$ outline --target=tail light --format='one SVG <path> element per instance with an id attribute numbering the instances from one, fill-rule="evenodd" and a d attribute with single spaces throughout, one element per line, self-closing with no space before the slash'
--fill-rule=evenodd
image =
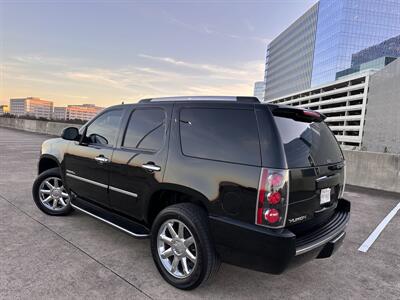
<path id="1" fill-rule="evenodd" d="M 303 115 L 304 115 L 311 118 L 315 118 L 317 120 L 321 118 L 321 114 L 315 111 L 305 110 L 303 111 Z"/>
<path id="2" fill-rule="evenodd" d="M 256 224 L 274 228 L 280 228 L 285 226 L 289 197 L 289 170 L 280 170 L 263 168 L 261 172 L 256 209 Z"/>

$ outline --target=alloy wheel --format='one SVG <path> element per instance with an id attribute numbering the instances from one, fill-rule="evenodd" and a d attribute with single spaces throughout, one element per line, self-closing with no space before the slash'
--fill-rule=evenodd
<path id="1" fill-rule="evenodd" d="M 68 206 L 70 202 L 70 198 L 67 192 L 64 187 L 61 179 L 57 177 L 49 177 L 44 180 L 40 185 L 39 190 L 39 198 L 41 202 L 46 208 L 54 211 L 58 211 L 63 209 Z"/>
<path id="2" fill-rule="evenodd" d="M 170 274 L 176 278 L 183 279 L 189 277 L 193 272 L 197 263 L 197 249 L 196 242 L 193 235 L 187 226 L 182 221 L 175 219 L 170 219 L 163 223 L 159 229 L 157 241 L 157 246 L 159 258 L 165 268 Z"/>

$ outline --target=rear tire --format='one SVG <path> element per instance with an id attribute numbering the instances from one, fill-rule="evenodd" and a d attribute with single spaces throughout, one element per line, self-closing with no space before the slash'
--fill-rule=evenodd
<path id="1" fill-rule="evenodd" d="M 34 201 L 37 207 L 45 213 L 49 215 L 58 216 L 67 215 L 73 210 L 70 201 L 70 197 L 67 192 L 62 181 L 61 177 L 60 168 L 53 168 L 43 172 L 38 176 L 34 182 L 32 189 L 32 193 Z"/>
<path id="2" fill-rule="evenodd" d="M 207 214 L 203 209 L 196 205 L 189 203 L 183 203 L 170 206 L 161 211 L 156 218 L 153 224 L 151 232 L 151 250 L 154 261 L 162 277 L 170 284 L 177 288 L 185 290 L 191 290 L 210 279 L 219 269 L 220 261 L 216 253 L 209 229 Z"/>

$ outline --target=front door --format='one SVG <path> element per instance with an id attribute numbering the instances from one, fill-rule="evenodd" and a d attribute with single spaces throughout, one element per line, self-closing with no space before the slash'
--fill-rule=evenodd
<path id="1" fill-rule="evenodd" d="M 121 142 L 121 146 L 115 149 L 110 167 L 110 184 L 109 188 L 110 198 L 110 204 L 113 209 L 139 220 L 144 220 L 145 205 L 162 180 L 165 169 L 166 160 L 168 148 L 167 142 L 168 124 L 173 106 L 165 105 L 161 107 L 144 107 L 139 105 L 131 112 L 126 129 L 125 134 Z"/>
<path id="2" fill-rule="evenodd" d="M 105 206 L 108 206 L 109 163 L 111 162 L 114 147 L 116 143 L 124 109 L 112 109 L 104 112 L 97 117 L 83 130 L 81 142 L 71 143 L 64 157 L 64 169 L 66 181 L 68 188 L 80 198 L 86 200 Z"/>

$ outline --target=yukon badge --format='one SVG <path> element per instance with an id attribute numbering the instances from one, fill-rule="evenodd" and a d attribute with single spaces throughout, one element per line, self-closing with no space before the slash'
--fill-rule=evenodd
<path id="1" fill-rule="evenodd" d="M 307 219 L 307 215 L 305 215 L 295 218 L 293 218 L 288 220 L 290 224 L 299 223 L 297 222 L 303 221 Z"/>

